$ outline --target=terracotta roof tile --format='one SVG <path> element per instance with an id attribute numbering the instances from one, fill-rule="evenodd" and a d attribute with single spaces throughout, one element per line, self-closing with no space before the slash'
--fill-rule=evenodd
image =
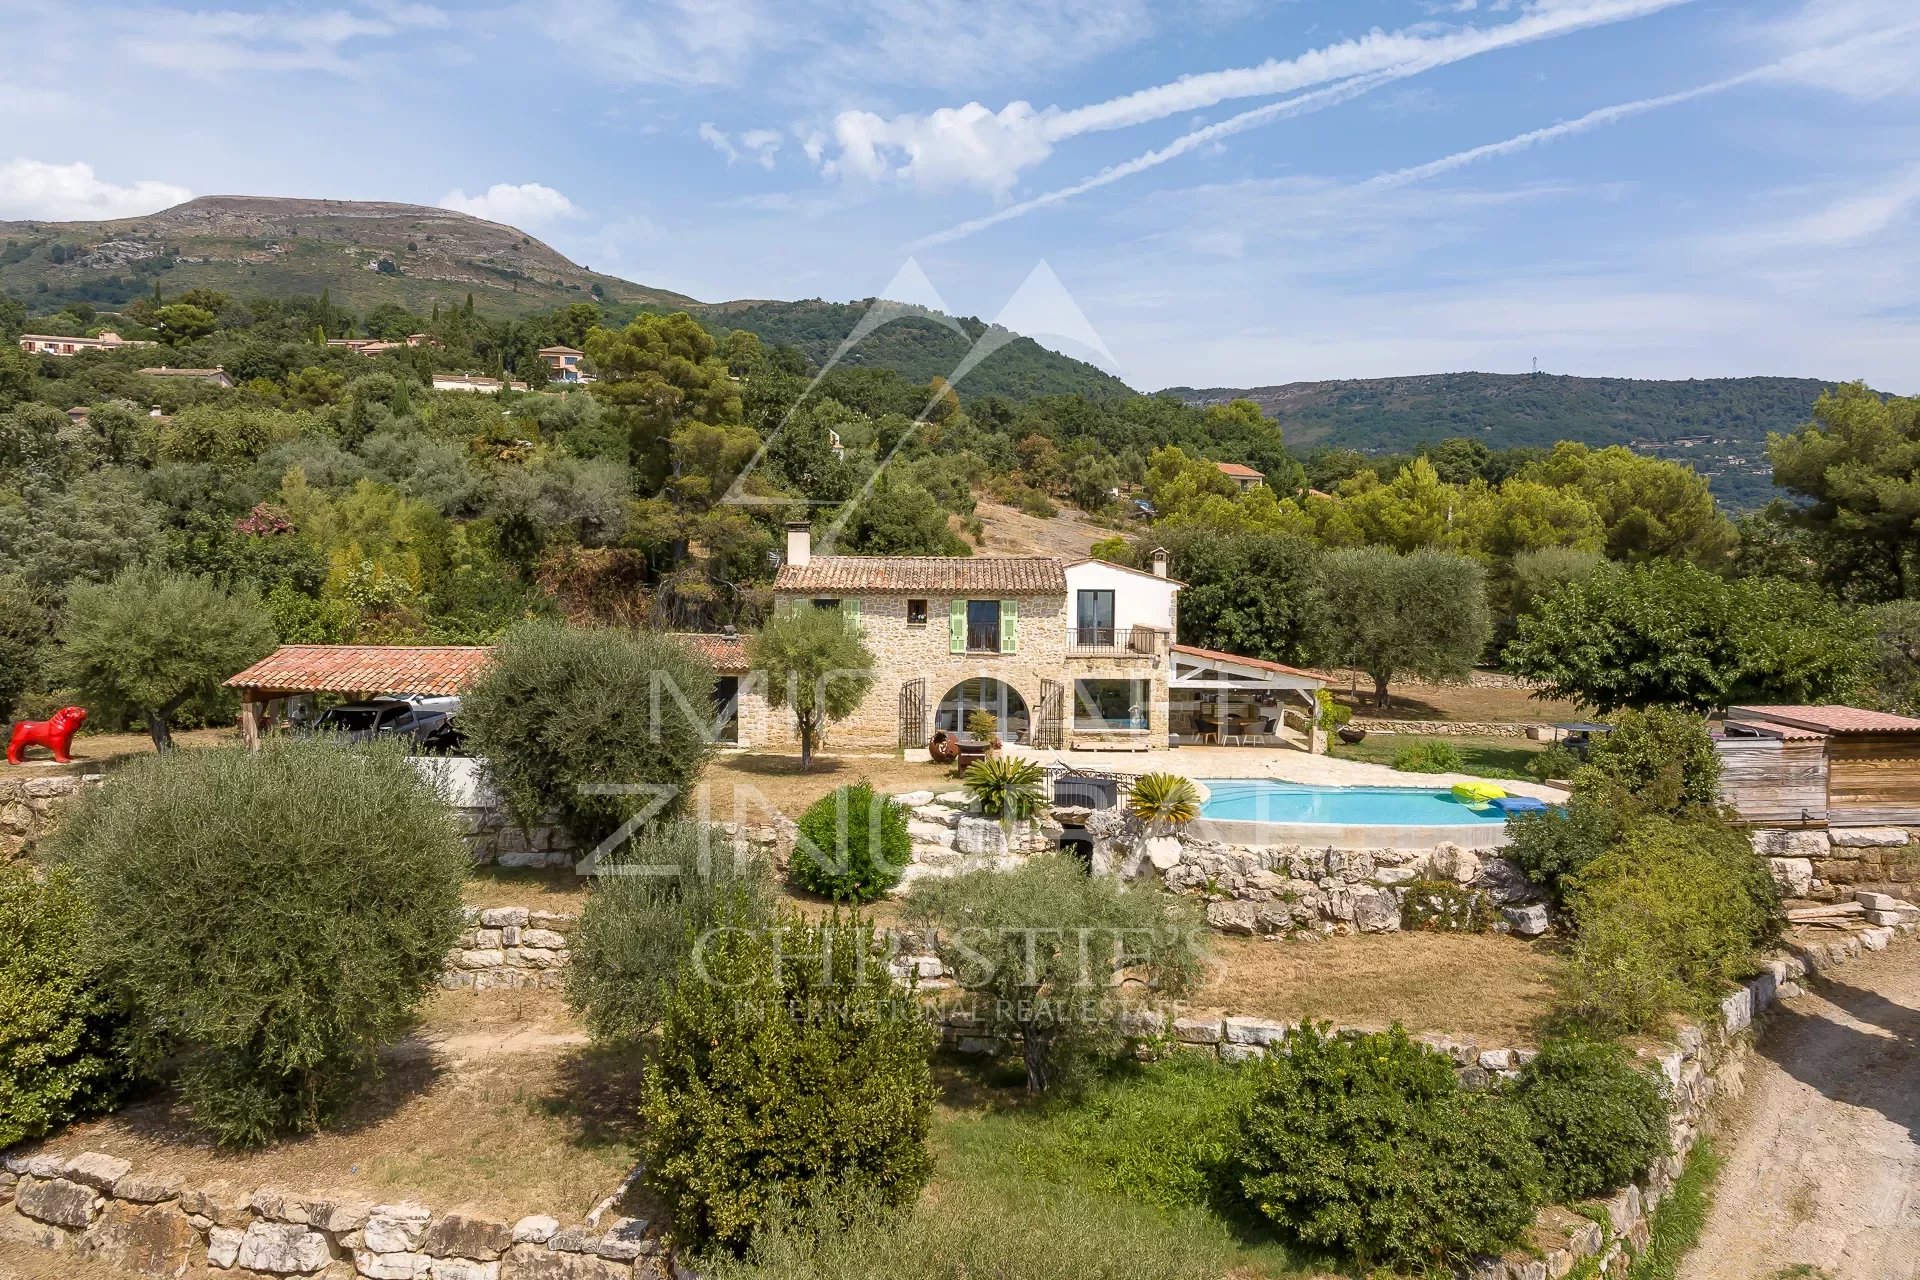
<path id="1" fill-rule="evenodd" d="M 1243 464 L 1224 462 L 1216 462 L 1216 467 L 1222 473 L 1232 478 L 1263 479 L 1265 474 L 1258 470 Z"/>
<path id="2" fill-rule="evenodd" d="M 1065 595 L 1066 584 L 1062 562 L 1050 557 L 814 556 L 805 566 L 783 565 L 777 572 L 773 586 L 776 593 L 834 596 L 850 594 L 920 593 L 956 596 L 1024 596 Z"/>
<path id="3" fill-rule="evenodd" d="M 473 683 L 492 661 L 490 646 L 353 646 L 287 645 L 224 682 L 229 687 L 288 692 L 319 692 L 454 695 Z"/>
<path id="4" fill-rule="evenodd" d="M 707 660 L 720 675 L 744 674 L 749 668 L 747 653 L 747 636 L 735 634 L 676 632 L 671 634 Z"/>
<path id="5" fill-rule="evenodd" d="M 1768 721 L 1833 734 L 1884 732 L 1920 733 L 1920 719 L 1912 718 L 1873 710 L 1843 706 L 1778 705 L 1732 707 L 1728 711 L 1729 718 L 1747 721 Z"/>

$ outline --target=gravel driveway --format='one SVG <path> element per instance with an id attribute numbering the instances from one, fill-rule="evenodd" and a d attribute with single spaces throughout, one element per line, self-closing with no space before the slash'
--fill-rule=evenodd
<path id="1" fill-rule="evenodd" d="M 1908 940 L 1887 953 L 1847 965 L 1790 1005 L 1780 1004 L 1748 1068 L 1745 1095 L 1723 1130 L 1718 1146 L 1725 1160 L 1709 1225 L 1681 1271 L 1682 1280 L 1771 1280 L 1781 1274 L 1851 1280 L 1917 1280 L 1920 1276 L 1920 947 Z"/>

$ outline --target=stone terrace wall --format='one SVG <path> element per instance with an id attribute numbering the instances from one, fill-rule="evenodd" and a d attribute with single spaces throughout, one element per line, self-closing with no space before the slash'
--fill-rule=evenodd
<path id="1" fill-rule="evenodd" d="M 448 955 L 438 983 L 442 988 L 472 990 L 521 989 L 559 989 L 565 985 L 564 969 L 570 961 L 569 938 L 577 923 L 577 916 L 519 907 L 467 908 L 467 926 Z"/>
<path id="2" fill-rule="evenodd" d="M 1920 829 L 1888 826 L 1804 830 L 1756 827 L 1750 834 L 1756 851 L 1769 858 L 1776 877 L 1790 895 L 1821 901 L 1845 901 L 1863 890 L 1899 896 L 1913 892 L 1920 879 Z"/>
<path id="3" fill-rule="evenodd" d="M 653 1223 L 614 1215 L 611 1196 L 582 1224 L 565 1228 L 553 1216 L 535 1215 L 510 1223 L 454 1212 L 438 1213 L 412 1202 L 376 1205 L 341 1197 L 300 1197 L 269 1187 L 249 1193 L 222 1182 L 190 1187 L 158 1170 L 136 1172 L 127 1160 L 97 1153 L 72 1156 L 44 1151 L 0 1159 L 0 1241 L 15 1241 L 140 1275 L 173 1277 L 197 1266 L 241 1276 L 315 1275 L 372 1280 L 662 1280 L 676 1274 Z"/>
<path id="4" fill-rule="evenodd" d="M 1430 721 L 1374 718 L 1356 715 L 1347 722 L 1349 727 L 1386 735 L 1425 735 L 1503 737 L 1526 737 L 1535 727 L 1544 726 L 1545 722 Z"/>
<path id="5" fill-rule="evenodd" d="M 0 863 L 28 855 L 36 843 L 45 836 L 58 809 L 85 788 L 100 784 L 104 774 L 69 771 L 51 772 L 37 766 L 15 767 L 0 764 Z"/>

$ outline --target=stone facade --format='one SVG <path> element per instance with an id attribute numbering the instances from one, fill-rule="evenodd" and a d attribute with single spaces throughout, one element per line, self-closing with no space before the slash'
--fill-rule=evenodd
<path id="1" fill-rule="evenodd" d="M 85 788 L 97 785 L 104 780 L 104 774 L 31 764 L 17 767 L 0 765 L 0 863 L 26 856 L 50 828 L 61 806 Z"/>
<path id="2" fill-rule="evenodd" d="M 607 1196 L 580 1225 L 564 1228 L 555 1216 L 531 1215 L 512 1223 L 410 1203 L 379 1204 L 336 1196 L 302 1196 L 267 1187 L 248 1193 L 222 1182 L 190 1187 L 158 1170 L 136 1174 L 127 1160 L 91 1152 L 73 1157 L 42 1151 L 0 1159 L 0 1241 L 17 1242 L 144 1276 L 177 1277 L 202 1269 L 242 1276 L 316 1276 L 378 1280 L 658 1280 L 690 1274 L 674 1266 L 655 1223 L 614 1213 L 620 1192 Z"/>
<path id="3" fill-rule="evenodd" d="M 1043 681 L 1057 681 L 1063 688 L 1062 727 L 1066 746 L 1083 749 L 1166 749 L 1168 725 L 1168 661 L 1165 653 L 1122 656 L 1070 656 L 1068 603 L 1066 595 L 1018 596 L 1014 652 L 952 652 L 948 619 L 953 596 L 926 595 L 927 618 L 924 623 L 908 622 L 908 594 L 850 593 L 837 599 L 854 602 L 865 639 L 875 658 L 874 684 L 854 714 L 826 728 L 821 745 L 835 750 L 900 749 L 902 689 L 915 680 L 925 680 L 926 734 L 934 732 L 937 709 L 947 694 L 964 681 L 981 678 L 997 679 L 1019 695 L 1032 721 L 1039 718 Z M 1072 701 L 1074 679 L 1133 678 L 1148 684 L 1148 726 L 1146 731 L 1075 729 Z M 743 678 L 740 702 L 740 746 L 756 750 L 798 751 L 798 731 L 790 713 L 767 707 L 764 689 Z M 782 597 L 779 603 L 792 604 L 802 597 Z"/>
<path id="4" fill-rule="evenodd" d="M 1776 878 L 1788 895 L 1819 901 L 1846 901 L 1862 890 L 1903 896 L 1913 892 L 1920 879 L 1920 829 L 1887 826 L 1817 829 L 1755 828 L 1750 834 L 1756 851 L 1768 857 Z"/>

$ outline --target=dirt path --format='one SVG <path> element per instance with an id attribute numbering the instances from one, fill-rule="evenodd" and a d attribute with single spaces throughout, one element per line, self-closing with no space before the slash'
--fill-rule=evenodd
<path id="1" fill-rule="evenodd" d="M 1682 1280 L 1770 1280 L 1782 1274 L 1852 1280 L 1916 1280 L 1920 1275 L 1920 948 L 1907 941 L 1890 953 L 1848 966 L 1775 1014 L 1747 1073 L 1746 1091 L 1719 1144 L 1725 1163 L 1715 1195 L 1715 1208 L 1700 1244 L 1681 1269 Z"/>

